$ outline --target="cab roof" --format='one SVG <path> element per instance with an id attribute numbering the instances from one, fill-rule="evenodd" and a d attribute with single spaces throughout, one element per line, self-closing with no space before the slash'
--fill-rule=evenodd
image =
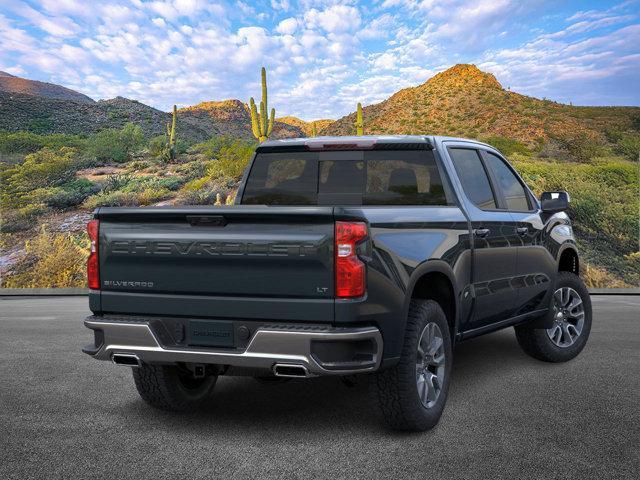
<path id="1" fill-rule="evenodd" d="M 397 145 L 399 149 L 403 146 L 411 148 L 420 148 L 420 144 L 427 148 L 432 149 L 438 143 L 445 141 L 453 141 L 474 143 L 489 146 L 476 140 L 444 136 L 422 135 L 364 135 L 362 136 L 328 136 L 310 137 L 290 138 L 265 141 L 259 145 L 258 150 L 284 149 L 325 150 L 337 150 L 372 149 L 382 145 L 388 148 Z"/>

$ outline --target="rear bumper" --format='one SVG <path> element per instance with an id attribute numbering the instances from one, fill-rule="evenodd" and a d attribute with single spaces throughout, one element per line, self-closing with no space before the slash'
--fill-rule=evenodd
<path id="1" fill-rule="evenodd" d="M 152 328 L 151 321 L 125 321 L 120 318 L 111 321 L 108 317 L 90 316 L 84 322 L 86 327 L 96 332 L 96 343 L 82 350 L 97 360 L 112 360 L 115 353 L 135 356 L 143 363 L 187 363 L 208 364 L 274 371 L 275 364 L 301 366 L 311 375 L 342 375 L 374 371 L 380 367 L 384 340 L 376 327 L 344 328 L 296 325 L 290 324 L 261 326 L 253 334 L 245 347 L 241 349 L 230 349 L 164 345 Z"/>

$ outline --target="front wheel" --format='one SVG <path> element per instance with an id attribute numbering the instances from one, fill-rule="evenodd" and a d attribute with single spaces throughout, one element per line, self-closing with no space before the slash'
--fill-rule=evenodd
<path id="1" fill-rule="evenodd" d="M 403 348 L 399 362 L 392 368 L 377 373 L 374 379 L 379 405 L 386 423 L 392 428 L 400 430 L 423 431 L 434 427 L 438 422 L 445 406 L 450 380 L 453 356 L 448 322 L 442 309 L 437 302 L 430 300 L 412 300 L 406 328 Z"/>
<path id="2" fill-rule="evenodd" d="M 553 325 L 547 329 L 534 328 L 524 325 L 515 327 L 517 341 L 526 353 L 536 359 L 548 362 L 565 362 L 574 358 L 582 351 L 589 337 L 592 321 L 592 309 L 588 290 L 580 278 L 571 272 L 559 272 L 557 279 L 552 302 Z"/>

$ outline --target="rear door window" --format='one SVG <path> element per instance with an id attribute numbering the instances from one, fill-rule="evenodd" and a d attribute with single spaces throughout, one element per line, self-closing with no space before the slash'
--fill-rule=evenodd
<path id="1" fill-rule="evenodd" d="M 477 150 L 465 148 L 449 148 L 449 153 L 465 193 L 470 200 L 479 208 L 485 210 L 497 209 L 496 201 L 489 180 L 488 176 Z"/>
<path id="2" fill-rule="evenodd" d="M 366 153 L 366 184 L 363 205 L 384 205 L 388 204 L 409 205 L 448 205 L 442 182 L 432 151 L 374 151 Z"/>

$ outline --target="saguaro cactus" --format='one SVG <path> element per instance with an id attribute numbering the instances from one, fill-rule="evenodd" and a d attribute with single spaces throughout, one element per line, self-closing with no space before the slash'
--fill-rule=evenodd
<path id="1" fill-rule="evenodd" d="M 260 111 L 258 112 L 253 96 L 250 99 L 250 109 L 252 129 L 253 135 L 261 142 L 265 141 L 270 135 L 272 131 L 275 115 L 275 108 L 272 108 L 269 117 L 267 117 L 267 109 L 268 111 L 267 97 L 266 68 L 262 67 L 261 72 L 262 94 L 262 99 L 260 102 Z"/>
<path id="2" fill-rule="evenodd" d="M 166 146 L 167 156 L 169 160 L 175 160 L 177 155 L 176 142 L 176 133 L 177 109 L 176 105 L 173 105 L 172 121 L 166 124 Z"/>
<path id="3" fill-rule="evenodd" d="M 364 131 L 363 126 L 363 120 L 362 107 L 360 102 L 358 102 L 357 107 L 355 126 L 356 128 L 356 135 L 360 136 L 364 134 L 363 131 Z"/>
<path id="4" fill-rule="evenodd" d="M 312 122 L 311 127 L 311 137 L 315 137 L 317 136 L 317 132 L 316 123 L 314 122 Z"/>

